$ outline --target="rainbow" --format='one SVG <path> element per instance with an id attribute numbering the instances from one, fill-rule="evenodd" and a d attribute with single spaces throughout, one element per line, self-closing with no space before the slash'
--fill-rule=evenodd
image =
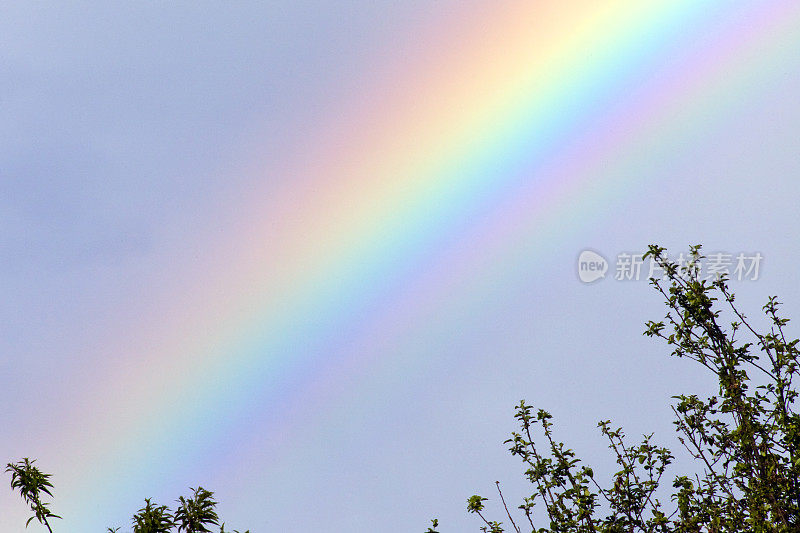
<path id="1" fill-rule="evenodd" d="M 54 466 L 67 493 L 58 506 L 70 531 L 105 527 L 97 513 L 121 514 L 155 485 L 183 490 L 193 469 L 213 461 L 227 468 L 269 454 L 254 467 L 264 469 L 279 458 L 291 426 L 330 423 L 357 393 L 346 393 L 378 369 L 423 351 L 407 347 L 428 318 L 457 305 L 468 285 L 476 292 L 503 280 L 486 276 L 487 269 L 513 269 L 519 254 L 543 250 L 563 232 L 576 228 L 603 202 L 638 186 L 612 169 L 625 167 L 646 143 L 668 143 L 674 117 L 698 109 L 713 110 L 717 95 L 753 84 L 763 57 L 779 54 L 782 40 L 799 37 L 800 4 L 790 1 L 736 3 L 663 0 L 639 2 L 573 0 L 556 2 L 507 1 L 472 11 L 464 9 L 385 62 L 392 67 L 364 73 L 357 92 L 308 134 L 306 147 L 276 163 L 254 153 L 239 171 L 252 175 L 254 186 L 213 211 L 214 219 L 178 256 L 175 274 L 163 276 L 164 289 L 141 322 L 115 332 L 93 377 L 72 376 L 87 387 L 40 456 Z"/>

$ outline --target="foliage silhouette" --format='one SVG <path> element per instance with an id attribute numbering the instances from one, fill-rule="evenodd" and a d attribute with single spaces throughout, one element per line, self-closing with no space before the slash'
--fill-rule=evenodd
<path id="1" fill-rule="evenodd" d="M 213 533 L 209 526 L 219 526 L 219 533 L 241 533 L 237 530 L 226 532 L 224 523 L 220 525 L 216 507 L 218 503 L 213 497 L 213 493 L 201 487 L 191 490 L 194 496 L 187 498 L 182 496 L 177 500 L 178 506 L 174 513 L 166 506 L 153 503 L 151 498 L 145 498 L 145 504 L 132 518 L 132 533 Z M 52 497 L 51 490 L 53 486 L 49 480 L 53 474 L 42 473 L 37 467 L 33 466 L 34 461 L 24 457 L 20 462 L 7 464 L 6 472 L 11 472 L 11 490 L 18 490 L 23 499 L 30 505 L 33 516 L 26 522 L 26 527 L 35 519 L 45 526 L 49 532 L 53 533 L 48 518 L 62 518 L 52 513 L 41 499 L 42 492 Z M 106 533 L 119 533 L 121 528 L 108 527 Z"/>
<path id="2" fill-rule="evenodd" d="M 57 515 L 53 514 L 41 498 L 43 493 L 51 497 L 52 484 L 49 480 L 51 474 L 44 473 L 32 464 L 36 461 L 24 457 L 20 462 L 7 464 L 6 472 L 11 472 L 11 488 L 19 491 L 21 496 L 30 507 L 33 514 L 26 523 L 26 528 L 35 518 L 52 533 L 48 518 L 62 518 Z"/>
<path id="3" fill-rule="evenodd" d="M 187 499 L 181 496 L 179 499 L 179 507 L 175 514 L 175 521 L 177 524 L 179 533 L 183 531 L 189 533 L 209 533 L 212 531 L 206 527 L 212 525 L 219 525 L 219 518 L 215 510 L 217 502 L 213 498 L 213 493 L 202 488 L 192 489 L 195 497 Z"/>
<path id="4" fill-rule="evenodd" d="M 526 477 L 533 486 L 532 495 L 523 499 L 519 524 L 513 518 L 497 482 L 498 496 L 509 525 L 487 518 L 483 496 L 473 495 L 467 501 L 467 511 L 480 517 L 483 532 L 498 533 L 505 531 L 560 532 L 649 533 L 732 532 L 777 533 L 800 531 L 800 418 L 796 412 L 798 361 L 798 340 L 787 340 L 785 328 L 789 320 L 781 316 L 777 297 L 770 297 L 762 309 L 770 326 L 762 332 L 737 308 L 724 276 L 713 279 L 701 277 L 701 246 L 692 246 L 685 265 L 668 260 L 663 247 L 651 245 L 646 253 L 664 272 L 663 279 L 650 279 L 652 285 L 664 298 L 668 311 L 663 321 L 647 321 L 644 335 L 664 340 L 676 357 L 693 361 L 712 374 L 718 383 L 718 393 L 704 399 L 695 394 L 674 396 L 674 423 L 680 442 L 697 465 L 698 473 L 673 477 L 669 511 L 659 497 L 666 491 L 661 482 L 674 457 L 669 449 L 652 444 L 652 433 L 637 444 L 629 443 L 621 428 L 614 428 L 608 419 L 597 424 L 619 468 L 605 487 L 596 479 L 593 469 L 587 466 L 555 436 L 552 417 L 546 410 L 535 410 L 523 401 L 515 409 L 520 428 L 508 441 L 511 454 L 523 460 Z"/>
<path id="5" fill-rule="evenodd" d="M 175 524 L 173 517 L 167 507 L 163 505 L 160 506 L 153 504 L 150 498 L 146 498 L 144 507 L 139 510 L 133 517 L 133 533 L 167 533 L 172 529 Z"/>

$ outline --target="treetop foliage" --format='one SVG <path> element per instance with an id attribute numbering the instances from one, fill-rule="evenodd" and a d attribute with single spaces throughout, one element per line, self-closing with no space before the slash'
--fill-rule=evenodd
<path id="1" fill-rule="evenodd" d="M 154 503 L 150 498 L 145 498 L 145 504 L 132 518 L 132 533 L 212 533 L 211 526 L 218 527 L 219 533 L 226 533 L 224 523 L 220 524 L 219 517 L 216 511 L 217 501 L 213 498 L 213 493 L 201 487 L 191 490 L 193 494 L 188 499 L 182 496 L 177 500 L 178 506 L 174 514 L 167 506 Z M 33 514 L 26 523 L 26 527 L 34 520 L 45 526 L 49 532 L 54 533 L 49 519 L 62 518 L 52 513 L 49 508 L 42 500 L 43 493 L 53 498 L 51 490 L 53 487 L 49 479 L 53 476 L 42 472 L 32 464 L 36 461 L 25 458 L 18 462 L 7 464 L 6 472 L 11 472 L 11 488 L 18 491 L 22 497 L 29 505 Z M 106 533 L 120 533 L 120 527 L 113 528 L 109 527 Z M 241 533 L 235 530 L 227 533 Z"/>
<path id="2" fill-rule="evenodd" d="M 647 321 L 644 335 L 665 341 L 673 356 L 692 361 L 717 378 L 718 392 L 706 398 L 693 394 L 676 394 L 672 408 L 678 439 L 697 468 L 692 474 L 673 476 L 671 486 L 665 487 L 664 477 L 674 458 L 670 450 L 652 443 L 653 434 L 645 435 L 639 443 L 631 443 L 621 428 L 615 428 L 608 419 L 597 423 L 619 469 L 606 484 L 595 478 L 594 470 L 583 463 L 572 450 L 556 438 L 551 414 L 522 402 L 515 409 L 519 428 L 506 442 L 512 455 L 520 457 L 533 490 L 518 507 L 522 514 L 515 520 L 497 483 L 499 505 L 508 523 L 487 519 L 486 498 L 475 494 L 467 500 L 467 511 L 480 517 L 483 532 L 496 533 L 505 531 L 634 533 L 729 533 L 738 532 L 771 533 L 800 531 L 800 418 L 797 413 L 798 340 L 786 338 L 788 319 L 781 315 L 777 297 L 769 297 L 762 310 L 769 323 L 767 329 L 760 332 L 737 306 L 724 276 L 713 279 L 700 277 L 701 246 L 691 246 L 688 262 L 680 265 L 668 259 L 662 246 L 651 245 L 646 254 L 662 268 L 665 278 L 649 280 L 664 300 L 668 311 L 662 321 Z M 669 501 L 660 497 L 669 490 Z"/>

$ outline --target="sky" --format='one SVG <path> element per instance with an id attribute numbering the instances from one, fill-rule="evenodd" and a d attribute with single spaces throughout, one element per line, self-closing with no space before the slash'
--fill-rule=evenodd
<path id="1" fill-rule="evenodd" d="M 495 480 L 513 502 L 531 493 L 504 441 L 515 427 L 512 411 L 521 398 L 554 414 L 559 435 L 602 473 L 614 467 L 595 424 L 609 417 L 634 436 L 655 431 L 655 440 L 675 445 L 669 405 L 671 395 L 713 389 L 711 380 L 688 362 L 670 358 L 667 347 L 642 336 L 645 320 L 663 317 L 662 303 L 645 279 L 624 279 L 623 259 L 659 242 L 674 255 L 699 242 L 707 252 L 751 258 L 759 254 L 758 272 L 730 282 L 745 312 L 755 317 L 768 296 L 778 294 L 789 318 L 800 315 L 797 248 L 800 102 L 800 9 L 793 1 L 470 1 L 274 2 L 3 2 L 0 17 L 0 461 L 32 457 L 53 477 L 57 531 L 75 533 L 128 525 L 146 496 L 167 505 L 199 484 L 216 492 L 227 528 L 257 531 L 423 531 L 438 516 L 442 531 L 478 531 L 479 523 L 465 512 L 467 496 L 485 494 L 496 517 Z M 0 530 L 21 533 L 28 514 L 6 479 L 0 494 Z M 607 261 L 606 276 L 586 284 L 578 274 L 578 256 L 589 249 Z"/>

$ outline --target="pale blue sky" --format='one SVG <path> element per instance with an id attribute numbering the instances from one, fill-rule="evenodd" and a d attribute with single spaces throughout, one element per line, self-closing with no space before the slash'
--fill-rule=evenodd
<path id="1" fill-rule="evenodd" d="M 365 72 L 395 68 L 383 60 L 464 4 L 452 0 L 435 2 L 69 2 L 9 2 L 0 12 L 0 462 L 45 449 L 50 424 L 78 393 L 63 378 L 69 368 L 90 368 L 109 327 L 145 311 L 176 256 L 190 253 L 198 231 L 214 227 L 209 218 L 261 180 L 284 180 L 282 158 L 302 154 L 311 130 L 337 113 L 337 105 L 364 90 Z M 746 73 L 726 81 L 671 119 L 667 128 L 634 142 L 624 160 L 597 178 L 628 184 L 587 195 L 553 222 L 547 252 L 520 249 L 518 259 L 488 267 L 473 298 L 435 318 L 428 333 L 403 342 L 420 344 L 438 356 L 415 375 L 399 361 L 375 372 L 332 426 L 315 428 L 307 441 L 293 443 L 270 469 L 252 472 L 229 456 L 223 465 L 196 465 L 198 476 L 221 496 L 224 517 L 235 527 L 255 531 L 424 531 L 429 517 L 440 516 L 443 532 L 477 530 L 479 524 L 465 513 L 465 498 L 476 492 L 491 494 L 498 478 L 516 502 L 525 492 L 520 467 L 501 444 L 513 427 L 513 406 L 521 397 L 556 414 L 561 435 L 600 466 L 609 462 L 594 426 L 600 418 L 613 418 L 633 435 L 654 430 L 672 444 L 668 398 L 705 382 L 691 365 L 668 359 L 665 347 L 641 337 L 645 320 L 662 316 L 660 301 L 644 281 L 623 283 L 607 279 L 587 287 L 576 280 L 575 263 L 579 251 L 590 247 L 609 257 L 657 242 L 679 251 L 691 243 L 704 243 L 709 251 L 760 252 L 765 257 L 760 280 L 733 285 L 744 307 L 753 315 L 771 293 L 786 301 L 787 314 L 800 320 L 800 289 L 797 284 L 800 175 L 800 45 L 795 37 L 793 50 L 751 61 Z M 25 508 L 8 490 L 0 485 L 0 530 L 24 531 Z M 169 494 L 182 480 L 154 481 L 153 494 Z M 84 523 L 114 526 L 102 508 Z M 259 175 L 247 169 L 249 161 L 276 162 Z M 396 375 L 415 376 L 399 384 Z"/>

